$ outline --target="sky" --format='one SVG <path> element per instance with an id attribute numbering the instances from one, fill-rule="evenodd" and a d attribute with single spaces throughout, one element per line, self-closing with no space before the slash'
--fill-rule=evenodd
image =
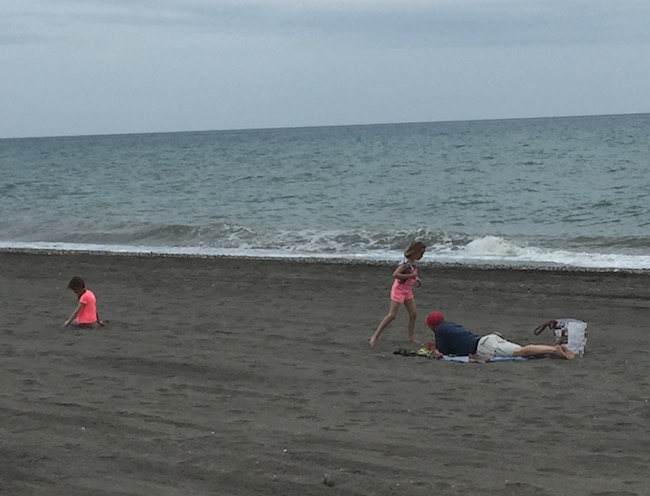
<path id="1" fill-rule="evenodd" d="M 650 112 L 650 0 L 109 0 L 0 0 L 0 138 L 313 126 L 636 113 Z"/>

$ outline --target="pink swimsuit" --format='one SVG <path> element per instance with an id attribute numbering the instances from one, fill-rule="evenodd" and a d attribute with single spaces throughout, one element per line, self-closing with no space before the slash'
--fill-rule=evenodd
<path id="1" fill-rule="evenodd" d="M 414 298 L 412 288 L 416 282 L 416 278 L 407 279 L 403 281 L 399 279 L 395 278 L 391 290 L 390 297 L 392 301 L 402 303 L 407 300 Z M 414 263 L 406 260 L 401 263 L 405 263 L 411 269 L 405 272 L 408 273 L 415 273 L 417 276 L 417 268 Z"/>

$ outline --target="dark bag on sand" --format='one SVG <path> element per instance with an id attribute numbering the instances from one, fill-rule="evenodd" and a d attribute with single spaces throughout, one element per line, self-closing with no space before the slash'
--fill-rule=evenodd
<path id="1" fill-rule="evenodd" d="M 585 352 L 587 337 L 587 323 L 579 319 L 567 318 L 563 318 L 548 321 L 540 325 L 534 330 L 534 334 L 539 335 L 547 328 L 554 333 L 555 340 L 555 344 L 564 344 L 577 356 L 582 358 Z"/>

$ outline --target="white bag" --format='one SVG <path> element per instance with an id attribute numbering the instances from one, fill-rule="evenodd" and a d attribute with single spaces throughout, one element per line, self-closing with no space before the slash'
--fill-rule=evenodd
<path id="1" fill-rule="evenodd" d="M 553 331 L 555 338 L 555 344 L 565 344 L 577 356 L 581 358 L 584 356 L 587 339 L 587 323 L 579 319 L 567 318 L 562 318 L 548 321 L 542 324 L 535 329 L 534 334 L 538 335 L 547 328 Z"/>

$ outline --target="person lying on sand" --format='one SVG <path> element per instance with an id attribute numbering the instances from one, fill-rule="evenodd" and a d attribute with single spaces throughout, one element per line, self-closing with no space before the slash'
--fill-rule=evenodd
<path id="1" fill-rule="evenodd" d="M 445 320 L 441 313 L 434 311 L 427 316 L 424 324 L 430 328 L 434 334 L 435 346 L 438 352 L 447 355 L 467 356 L 476 360 L 485 359 L 492 357 L 527 357 L 547 355 L 553 355 L 565 359 L 571 359 L 576 356 L 563 344 L 554 345 L 532 344 L 522 346 L 507 340 L 498 333 L 493 333 L 481 336 L 472 333 L 459 324 Z"/>

